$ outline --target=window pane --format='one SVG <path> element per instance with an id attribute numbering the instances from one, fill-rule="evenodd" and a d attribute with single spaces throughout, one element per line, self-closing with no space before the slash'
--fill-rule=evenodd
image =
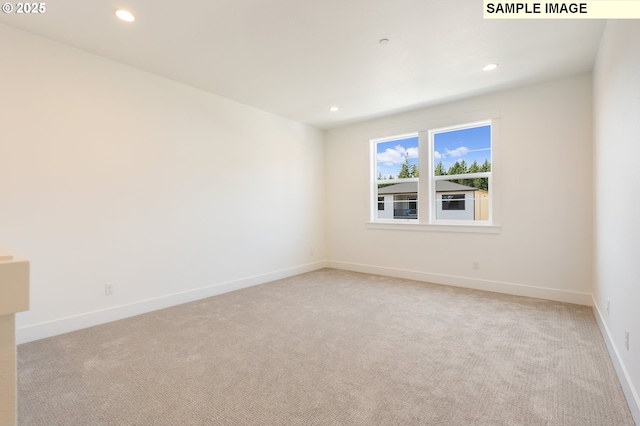
<path id="1" fill-rule="evenodd" d="M 412 178 L 417 178 L 419 174 L 418 165 L 418 136 L 382 142 L 376 144 L 376 168 L 377 175 L 376 179 L 380 180 L 385 179 Z"/>
<path id="2" fill-rule="evenodd" d="M 460 179 L 446 180 L 438 180 L 435 182 L 436 188 L 436 220 L 454 220 L 485 221 L 489 220 L 489 178 L 483 178 Z"/>
<path id="3" fill-rule="evenodd" d="M 419 170 L 418 147 L 418 135 L 412 135 L 375 143 L 376 162 L 377 198 L 377 212 L 375 218 L 380 219 L 417 219 L 418 209 L 418 182 Z"/>
<path id="4" fill-rule="evenodd" d="M 489 125 L 435 133 L 433 139 L 434 176 L 487 172 L 491 171 L 491 125 Z"/>
<path id="5" fill-rule="evenodd" d="M 378 204 L 377 219 L 417 219 L 418 209 L 418 196 L 417 191 L 418 185 L 417 181 L 404 182 L 395 184 L 378 184 Z"/>

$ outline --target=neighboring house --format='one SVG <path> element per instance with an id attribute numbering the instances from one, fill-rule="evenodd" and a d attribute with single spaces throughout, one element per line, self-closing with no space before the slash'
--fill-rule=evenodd
<path id="1" fill-rule="evenodd" d="M 438 180 L 436 184 L 436 219 L 441 220 L 488 220 L 488 192 L 483 190 L 459 184 L 445 180 Z M 378 189 L 378 219 L 417 219 L 418 208 L 417 203 L 417 182 L 403 182 Z"/>
<path id="2" fill-rule="evenodd" d="M 402 183 L 394 184 L 378 189 L 378 219 L 417 219 L 417 182 L 404 182 Z"/>

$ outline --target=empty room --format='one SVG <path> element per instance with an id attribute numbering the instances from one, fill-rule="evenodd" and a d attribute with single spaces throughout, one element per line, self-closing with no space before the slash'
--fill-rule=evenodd
<path id="1" fill-rule="evenodd" d="M 66 0 L 54 3 L 4 3 L 0 26 L 0 425 L 640 425 L 640 224 L 637 219 L 640 206 L 640 21 L 615 8 L 596 18 L 576 9 L 554 9 L 555 17 L 534 16 L 536 11 L 478 0 L 445 1 L 196 1 L 184 3 L 157 1 Z"/>

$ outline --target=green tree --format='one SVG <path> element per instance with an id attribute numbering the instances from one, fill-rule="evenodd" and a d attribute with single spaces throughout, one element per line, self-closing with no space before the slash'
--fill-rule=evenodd
<path id="1" fill-rule="evenodd" d="M 460 166 L 461 174 L 465 174 L 468 173 L 468 168 L 465 160 L 462 160 L 460 164 Z"/>
<path id="2" fill-rule="evenodd" d="M 455 175 L 460 174 L 464 173 L 463 172 L 460 164 L 457 160 L 449 169 L 447 173 L 449 175 Z"/>
<path id="3" fill-rule="evenodd" d="M 468 185 L 470 186 L 487 191 L 488 191 L 488 178 L 476 178 Z M 491 172 L 491 163 L 486 159 L 481 166 L 478 166 L 477 172 Z M 476 164 L 475 160 L 473 164 Z"/>
<path id="4" fill-rule="evenodd" d="M 443 165 L 441 160 L 436 166 L 434 171 L 434 175 L 436 176 L 440 176 L 447 175 L 447 173 Z"/>
<path id="5" fill-rule="evenodd" d="M 460 172 L 461 174 L 465 174 L 469 173 L 468 167 L 466 162 L 467 161 L 463 160 L 460 163 Z M 459 179 L 458 182 L 459 184 L 467 186 L 472 186 L 473 180 L 471 179 Z"/>
<path id="6" fill-rule="evenodd" d="M 402 165 L 400 171 L 398 175 L 398 178 L 411 178 L 412 176 L 412 169 L 411 171 L 412 166 L 409 161 L 409 159 L 408 155 L 406 156 L 405 157 L 405 161 Z"/>
<path id="7" fill-rule="evenodd" d="M 414 177 L 418 177 L 418 166 L 409 162 L 409 157 L 408 155 L 404 157 L 404 162 L 400 168 L 400 173 L 398 173 L 398 179 L 406 179 Z"/>
<path id="8" fill-rule="evenodd" d="M 464 181 L 464 185 L 476 188 L 479 188 L 478 183 L 479 185 L 480 180 L 477 178 L 473 179 L 465 179 Z M 469 167 L 467 172 L 470 174 L 473 173 L 477 173 L 481 170 L 476 160 L 474 160 L 472 164 Z"/>

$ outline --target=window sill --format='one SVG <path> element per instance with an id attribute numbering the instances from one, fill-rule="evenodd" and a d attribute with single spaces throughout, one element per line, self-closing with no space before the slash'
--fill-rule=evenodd
<path id="1" fill-rule="evenodd" d="M 497 225 L 474 225 L 452 224 L 430 224 L 403 222 L 366 222 L 366 229 L 391 230 L 414 231 L 439 232 L 473 233 L 497 234 L 501 233 L 501 226 Z"/>

